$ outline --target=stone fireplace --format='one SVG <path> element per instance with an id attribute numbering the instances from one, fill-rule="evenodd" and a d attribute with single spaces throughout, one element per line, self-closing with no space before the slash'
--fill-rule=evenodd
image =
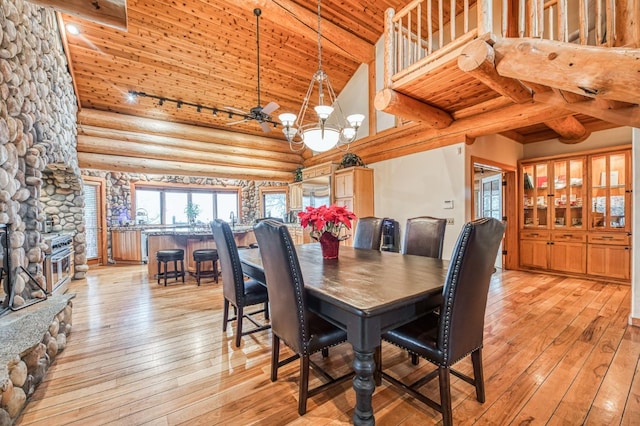
<path id="1" fill-rule="evenodd" d="M 51 215 L 60 231 L 74 232 L 75 278 L 83 278 L 87 270 L 84 239 L 82 182 L 76 152 L 76 126 L 77 104 L 63 49 L 61 44 L 54 12 L 22 0 L 2 0 L 0 7 L 0 223 L 8 224 L 11 268 L 16 276 L 22 275 L 23 270 L 43 287 L 43 232 L 46 215 Z M 0 425 L 10 424 L 16 419 L 27 400 L 55 357 L 64 347 L 71 328 L 71 295 L 54 295 L 26 308 L 6 313 L 0 319 Z"/>

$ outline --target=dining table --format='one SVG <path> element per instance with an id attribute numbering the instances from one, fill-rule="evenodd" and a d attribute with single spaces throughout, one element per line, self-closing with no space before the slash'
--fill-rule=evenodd
<path id="1" fill-rule="evenodd" d="M 306 290 L 308 309 L 347 332 L 347 340 L 354 350 L 353 369 L 354 373 L 353 386 L 356 396 L 353 419 L 355 425 L 375 425 L 372 398 L 375 388 L 374 376 L 376 372 L 374 357 L 375 350 L 381 343 L 382 333 L 418 318 L 428 312 L 432 305 L 433 296 L 442 291 L 446 276 L 449 262 L 441 259 L 374 250 L 358 249 L 341 245 L 337 259 L 323 259 L 319 242 L 295 246 Z M 264 273 L 260 248 L 239 250 L 243 273 L 269 286 Z"/>

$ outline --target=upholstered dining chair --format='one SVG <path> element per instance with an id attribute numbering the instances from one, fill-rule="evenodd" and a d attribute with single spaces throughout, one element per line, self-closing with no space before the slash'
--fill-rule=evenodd
<path id="1" fill-rule="evenodd" d="M 363 217 L 358 219 L 353 239 L 353 247 L 355 248 L 375 250 L 380 250 L 382 235 L 383 218 L 373 217 Z"/>
<path id="2" fill-rule="evenodd" d="M 494 270 L 495 261 L 505 227 L 500 221 L 492 218 L 483 218 L 465 224 L 458 238 L 450 263 L 444 287 L 444 298 L 439 313 L 433 312 L 398 328 L 383 334 L 382 339 L 421 357 L 436 365 L 437 369 L 412 384 L 407 385 L 382 370 L 382 366 L 378 366 L 383 378 L 404 390 L 417 399 L 442 413 L 444 425 L 452 425 L 452 416 L 450 386 L 450 373 L 475 386 L 477 400 L 482 403 L 485 401 L 485 394 L 482 363 L 482 354 L 484 321 L 490 278 Z M 440 404 L 418 392 L 418 389 L 437 376 L 439 378 Z M 471 356 L 473 368 L 473 378 L 452 369 L 452 366 L 467 355 Z M 379 347 L 375 358 L 381 362 L 381 351 Z"/>
<path id="3" fill-rule="evenodd" d="M 265 320 L 269 320 L 268 294 L 265 285 L 253 279 L 245 280 L 242 270 L 237 248 L 233 234 L 229 225 L 219 218 L 210 223 L 219 258 L 223 283 L 224 308 L 223 315 L 223 332 L 227 331 L 227 323 L 236 320 L 236 326 L 235 347 L 240 346 L 242 336 L 268 329 L 271 325 L 258 322 L 253 316 L 263 312 Z M 243 321 L 246 317 L 255 327 L 247 331 L 243 330 Z M 249 312 L 245 312 L 245 308 L 250 306 L 263 304 L 262 309 Z M 234 306 L 235 316 L 229 319 L 229 304 Z"/>
<path id="4" fill-rule="evenodd" d="M 406 223 L 404 246 L 404 254 L 417 255 L 441 259 L 446 225 L 446 219 L 437 218 L 426 216 L 409 218 Z"/>
<path id="5" fill-rule="evenodd" d="M 255 226 L 255 233 L 260 248 L 270 301 L 271 311 L 272 339 L 271 381 L 277 381 L 278 368 L 300 358 L 300 368 L 298 413 L 303 416 L 306 412 L 307 398 L 317 394 L 351 377 L 354 373 L 349 373 L 337 378 L 331 376 L 310 359 L 311 354 L 322 350 L 323 357 L 328 356 L 328 348 L 346 341 L 346 332 L 333 325 L 308 310 L 303 279 L 296 251 L 286 225 L 273 221 L 265 220 Z M 310 366 L 314 367 L 328 381 L 309 391 L 308 387 Z M 295 354 L 284 360 L 279 360 L 280 341 L 284 342 Z"/>

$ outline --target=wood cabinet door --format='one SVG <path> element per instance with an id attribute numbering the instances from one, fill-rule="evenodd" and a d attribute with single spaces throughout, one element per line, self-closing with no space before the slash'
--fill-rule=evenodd
<path id="1" fill-rule="evenodd" d="M 553 270 L 583 274 L 586 273 L 586 244 L 582 243 L 575 243 L 553 242 L 549 245 L 550 249 L 549 268 Z"/>
<path id="2" fill-rule="evenodd" d="M 140 230 L 126 230 L 124 231 L 112 231 L 112 242 L 111 246 L 112 252 L 112 258 L 115 260 L 137 262 L 142 262 Z"/>
<path id="3" fill-rule="evenodd" d="M 289 185 L 289 210 L 301 210 L 303 202 L 302 203 L 303 196 L 302 183 L 294 183 Z"/>
<path id="4" fill-rule="evenodd" d="M 335 198 L 352 197 L 354 194 L 354 179 L 353 172 L 345 172 L 347 173 L 335 174 Z"/>
<path id="5" fill-rule="evenodd" d="M 526 267 L 541 268 L 545 269 L 548 268 L 548 246 L 547 241 L 539 240 L 521 240 L 520 245 L 520 265 Z"/>
<path id="6" fill-rule="evenodd" d="M 630 280 L 630 270 L 631 248 L 627 246 L 605 245 L 601 245 L 589 244 L 587 252 L 587 273 L 591 275 L 595 275 L 626 280 Z"/>

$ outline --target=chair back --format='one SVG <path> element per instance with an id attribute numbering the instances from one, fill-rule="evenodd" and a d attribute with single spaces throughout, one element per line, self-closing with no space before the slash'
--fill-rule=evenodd
<path id="1" fill-rule="evenodd" d="M 210 223 L 220 263 L 223 282 L 223 293 L 225 298 L 237 305 L 244 306 L 244 277 L 238 252 L 234 237 L 229 224 L 220 219 L 216 219 Z"/>
<path id="2" fill-rule="evenodd" d="M 272 220 L 276 221 L 280 223 L 284 223 L 284 219 L 279 217 L 266 217 L 262 218 L 258 218 L 254 220 L 256 224 L 266 220 Z"/>
<path id="3" fill-rule="evenodd" d="M 441 259 L 446 225 L 446 219 L 425 216 L 407 219 L 404 244 L 404 254 L 417 255 Z"/>
<path id="4" fill-rule="evenodd" d="M 465 224 L 459 236 L 451 258 L 443 291 L 443 300 L 441 308 L 438 341 L 438 348 L 443 351 L 444 364 L 451 365 L 475 350 L 482 347 L 483 339 L 484 320 L 490 280 L 505 227 L 503 223 L 493 218 L 483 218 Z"/>
<path id="5" fill-rule="evenodd" d="M 383 219 L 375 217 L 363 217 L 358 220 L 355 231 L 353 241 L 353 247 L 363 249 L 379 250 L 381 245 L 382 231 Z"/>
<path id="6" fill-rule="evenodd" d="M 306 313 L 306 296 L 303 279 L 297 255 L 290 235 L 286 225 L 273 221 L 265 220 L 255 226 L 254 231 L 260 250 L 266 279 L 269 300 L 272 332 L 276 335 L 298 354 L 306 354 L 309 339 L 308 332 L 308 323 Z"/>

